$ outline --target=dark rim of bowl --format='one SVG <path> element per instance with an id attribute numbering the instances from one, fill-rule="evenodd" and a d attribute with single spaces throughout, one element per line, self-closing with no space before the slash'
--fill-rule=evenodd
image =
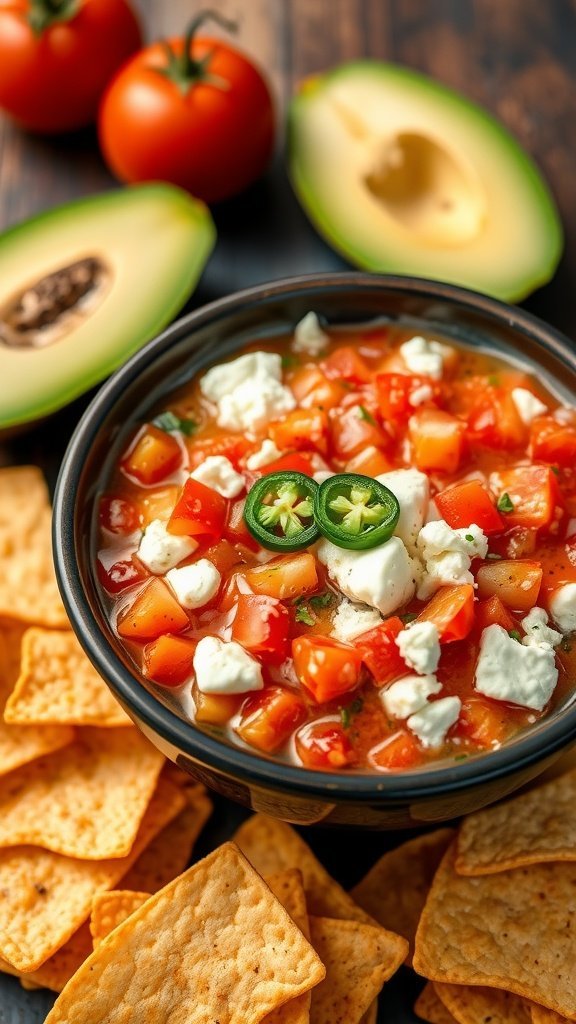
<path id="1" fill-rule="evenodd" d="M 420 800 L 442 795 L 500 778 L 549 757 L 576 739 L 576 703 L 507 746 L 453 764 L 401 773 L 339 774 L 317 771 L 265 758 L 216 739 L 176 715 L 139 684 L 136 677 L 117 656 L 101 630 L 88 602 L 76 556 L 76 497 L 82 469 L 103 419 L 142 369 L 176 341 L 213 319 L 259 300 L 317 291 L 358 289 L 367 291 L 389 289 L 401 294 L 456 303 L 493 318 L 535 340 L 572 368 L 575 361 L 568 338 L 523 310 L 471 290 L 419 278 L 346 272 L 295 276 L 246 289 L 210 303 L 185 316 L 143 347 L 103 385 L 78 423 L 63 458 L 54 500 L 53 539 L 57 580 L 71 623 L 84 650 L 114 691 L 142 723 L 192 759 L 208 765 L 224 775 L 271 789 L 288 790 L 295 795 L 340 801 Z"/>

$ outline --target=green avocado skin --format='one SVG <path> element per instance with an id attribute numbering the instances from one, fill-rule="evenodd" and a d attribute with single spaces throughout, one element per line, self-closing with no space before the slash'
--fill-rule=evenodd
<path id="1" fill-rule="evenodd" d="M 0 310 L 36 280 L 87 255 L 95 254 L 116 269 L 109 291 L 93 314 L 87 313 L 81 333 L 74 328 L 44 348 L 19 351 L 0 343 L 0 432 L 7 433 L 48 416 L 98 384 L 166 326 L 179 311 L 195 287 L 215 243 L 216 231 L 208 207 L 177 187 L 162 182 L 131 186 L 80 199 L 51 209 L 9 229 L 0 235 Z"/>
<path id="2" fill-rule="evenodd" d="M 332 247 L 356 267 L 376 273 L 403 273 L 443 280 L 490 294 L 503 301 L 518 302 L 552 278 L 562 255 L 564 241 L 561 220 L 551 192 L 533 160 L 500 122 L 483 108 L 426 75 L 403 66 L 371 60 L 360 60 L 347 63 L 305 80 L 289 105 L 287 119 L 288 173 L 296 196 L 313 225 Z M 469 113 L 472 132 L 475 125 L 481 125 L 484 134 L 490 134 L 494 145 L 521 177 L 531 195 L 532 210 L 537 212 L 541 230 L 538 248 L 530 273 L 496 283 L 491 287 L 481 287 L 469 273 L 464 280 L 456 271 L 453 276 L 439 275 L 434 266 L 434 251 L 430 253 L 429 267 L 425 271 L 405 267 L 393 244 L 381 235 L 381 248 L 378 257 L 336 222 L 334 212 L 315 180 L 307 147 L 302 140 L 302 128 L 308 115 L 309 104 L 334 84 L 344 84 L 359 74 L 369 74 L 389 92 L 388 100 L 394 103 L 394 90 L 407 87 L 421 89 L 423 105 L 430 98 L 450 109 Z M 355 210 L 349 209 L 350 221 L 355 217 Z"/>

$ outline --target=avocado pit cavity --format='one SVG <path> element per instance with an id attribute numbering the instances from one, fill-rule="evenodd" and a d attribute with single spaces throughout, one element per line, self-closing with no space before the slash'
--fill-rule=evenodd
<path id="1" fill-rule="evenodd" d="M 11 348 L 21 349 L 42 348 L 53 343 L 78 327 L 82 320 L 87 319 L 100 304 L 111 286 L 112 280 L 111 270 L 100 257 L 88 256 L 62 267 L 50 274 L 39 279 L 8 301 L 0 312 L 0 343 Z"/>

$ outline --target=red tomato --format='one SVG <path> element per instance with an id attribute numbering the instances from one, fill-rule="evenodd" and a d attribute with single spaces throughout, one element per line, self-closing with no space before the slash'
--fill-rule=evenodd
<path id="1" fill-rule="evenodd" d="M 347 767 L 355 762 L 356 756 L 349 739 L 342 727 L 335 723 L 329 722 L 316 722 L 303 727 L 296 735 L 296 751 L 305 767 L 320 770 L 339 769 Z"/>
<path id="2" fill-rule="evenodd" d="M 417 468 L 427 471 L 437 470 L 453 474 L 458 468 L 463 453 L 464 425 L 454 417 L 443 411 L 431 408 L 425 408 L 414 414 L 409 421 L 410 437 L 413 448 L 413 456 Z"/>
<path id="3" fill-rule="evenodd" d="M 376 767 L 392 770 L 410 768 L 422 763 L 422 752 L 415 737 L 409 732 L 398 732 L 379 747 L 371 751 L 370 760 Z"/>
<path id="4" fill-rule="evenodd" d="M 328 410 L 338 405 L 342 399 L 347 393 L 347 389 L 337 381 L 328 379 L 318 366 L 308 365 L 296 370 L 289 375 L 288 383 L 299 405 L 303 407 L 319 407 Z"/>
<path id="5" fill-rule="evenodd" d="M 103 100 L 99 117 L 99 132 L 102 151 L 112 171 L 123 181 L 166 180 L 182 187 L 207 202 L 219 201 L 240 192 L 263 173 L 272 153 L 274 142 L 274 113 L 272 99 L 264 78 L 248 58 L 219 38 L 196 38 L 195 31 L 209 17 L 229 29 L 231 24 L 217 14 L 203 13 L 194 21 L 185 39 L 177 38 L 147 47 L 127 63 L 112 82 Z"/>
<path id="6" fill-rule="evenodd" d="M 479 481 L 471 480 L 451 487 L 437 494 L 434 499 L 439 511 L 449 526 L 455 529 L 468 527 L 472 524 L 476 524 L 488 535 L 502 531 L 505 527 L 504 521 L 495 507 L 487 491 Z"/>
<path id="7" fill-rule="evenodd" d="M 390 446 L 390 436 L 379 427 L 371 413 L 362 404 L 356 404 L 345 411 L 338 410 L 331 422 L 332 445 L 337 458 L 348 459 L 364 451 L 368 448 L 385 448 Z"/>
<path id="8" fill-rule="evenodd" d="M 531 450 L 533 459 L 569 468 L 573 466 L 576 460 L 576 427 L 575 423 L 560 424 L 552 417 L 543 417 L 535 420 L 531 428 Z"/>
<path id="9" fill-rule="evenodd" d="M 132 502 L 124 498 L 105 496 L 100 499 L 99 512 L 100 525 L 105 529 L 115 534 L 126 535 L 138 529 L 140 520 L 138 511 Z"/>
<path id="10" fill-rule="evenodd" d="M 493 624 L 497 624 L 501 626 L 508 632 L 516 628 L 516 622 L 510 613 L 496 594 L 487 599 L 479 601 L 475 610 L 475 623 L 476 627 L 480 633 L 486 628 Z"/>
<path id="11" fill-rule="evenodd" d="M 555 519 L 557 506 L 560 507 L 560 498 L 556 476 L 549 467 L 536 465 L 524 465 L 506 469 L 499 470 L 497 476 L 501 496 L 507 494 L 512 504 L 512 510 L 504 513 L 503 517 L 507 527 L 517 526 L 537 529 L 549 526 Z"/>
<path id="12" fill-rule="evenodd" d="M 139 593 L 130 607 L 122 612 L 117 623 L 117 629 L 120 636 L 130 640 L 152 640 L 164 634 L 180 632 L 189 625 L 189 618 L 173 596 L 166 584 L 160 578 L 152 578 Z"/>
<path id="13" fill-rule="evenodd" d="M 235 729 L 245 742 L 258 749 L 268 753 L 273 753 L 286 743 L 295 729 L 306 718 L 306 706 L 298 695 L 281 687 L 270 687 L 246 700 L 242 707 L 241 722 Z"/>
<path id="14" fill-rule="evenodd" d="M 371 373 L 367 365 L 353 346 L 342 346 L 333 351 L 321 364 L 321 368 L 328 379 L 342 379 L 359 383 L 370 383 Z"/>
<path id="15" fill-rule="evenodd" d="M 57 13 L 57 4 L 32 4 L 31 0 L 8 0 L 0 9 L 0 107 L 28 129 L 43 133 L 59 133 L 82 127 L 95 120 L 100 98 L 114 72 L 141 44 L 141 32 L 135 15 L 126 0 L 83 0 L 77 5 L 61 4 L 62 14 Z"/>
<path id="16" fill-rule="evenodd" d="M 517 611 L 528 611 L 537 603 L 543 572 L 539 562 L 533 561 L 500 560 L 490 563 L 486 563 L 479 568 L 476 577 L 478 588 L 478 595 L 482 600 L 496 595 L 504 605 Z"/>
<path id="17" fill-rule="evenodd" d="M 97 572 L 100 582 L 106 591 L 111 594 L 117 594 L 143 580 L 147 577 L 144 569 L 131 558 L 117 560 L 107 567 L 99 554 L 97 561 Z"/>
<path id="18" fill-rule="evenodd" d="M 123 457 L 122 468 L 129 475 L 146 485 L 157 483 L 168 476 L 178 468 L 182 460 L 182 451 L 176 439 L 171 435 L 149 424 L 138 434 L 127 454 Z"/>
<path id="19" fill-rule="evenodd" d="M 349 645 L 327 637 L 319 636 L 300 636 L 295 639 L 292 644 L 295 671 L 301 683 L 310 693 L 317 703 L 323 703 L 338 697 L 356 688 L 360 680 L 362 657 L 360 651 Z"/>
<path id="20" fill-rule="evenodd" d="M 457 735 L 466 737 L 482 748 L 488 748 L 505 740 L 509 730 L 509 720 L 505 711 L 496 704 L 481 698 L 471 698 L 463 703 L 457 726 Z"/>
<path id="21" fill-rule="evenodd" d="M 315 449 L 325 455 L 328 448 L 328 415 L 323 409 L 298 409 L 285 415 L 282 420 L 271 423 L 268 429 L 270 436 L 280 450 L 295 449 L 300 450 Z M 268 472 L 276 471 L 266 467 Z"/>
<path id="22" fill-rule="evenodd" d="M 377 627 L 355 638 L 354 644 L 361 653 L 362 659 L 374 677 L 378 686 L 382 686 L 407 673 L 407 667 L 394 640 L 405 627 L 399 617 L 390 617 Z"/>
<path id="23" fill-rule="evenodd" d="M 365 449 L 354 456 L 346 464 L 344 472 L 376 477 L 391 470 L 393 465 L 380 449 L 374 446 L 370 446 Z"/>
<path id="24" fill-rule="evenodd" d="M 209 538 L 215 542 L 221 539 L 224 530 L 228 509 L 228 502 L 218 492 L 191 478 L 187 478 L 178 501 L 167 524 L 168 531 L 177 535 L 200 536 Z"/>
<path id="25" fill-rule="evenodd" d="M 239 593 L 236 614 L 232 627 L 232 639 L 239 643 L 252 654 L 268 656 L 276 660 L 285 658 L 287 654 L 290 619 L 288 609 L 277 599 L 268 596 Z"/>
<path id="26" fill-rule="evenodd" d="M 144 674 L 149 678 L 160 685 L 172 688 L 180 686 L 191 675 L 193 657 L 196 646 L 195 641 L 181 637 L 170 635 L 163 635 L 145 647 L 143 656 Z"/>
<path id="27" fill-rule="evenodd" d="M 446 643 L 464 639 L 470 632 L 474 623 L 474 587 L 470 584 L 457 585 L 441 587 L 418 616 L 417 621 L 432 621 L 437 627 L 440 641 Z"/>
<path id="28" fill-rule="evenodd" d="M 233 463 L 234 467 L 238 469 L 239 460 L 253 447 L 247 439 L 236 435 L 222 435 L 214 437 L 210 437 L 194 441 L 188 444 L 189 457 L 191 470 L 197 468 L 207 457 L 218 455 L 226 457 Z"/>
<path id="29" fill-rule="evenodd" d="M 475 377 L 454 383 L 453 387 L 456 397 L 456 406 L 468 420 L 469 434 L 472 441 L 478 442 L 492 448 L 500 448 L 510 450 L 524 446 L 526 442 L 527 429 L 520 417 L 509 390 L 498 386 L 488 385 L 485 378 Z"/>
<path id="30" fill-rule="evenodd" d="M 227 540 L 234 544 L 243 544 L 255 551 L 259 550 L 259 545 L 251 535 L 246 525 L 244 518 L 244 512 L 245 502 L 243 498 L 232 503 L 224 534 Z"/>
<path id="31" fill-rule="evenodd" d="M 380 412 L 384 420 L 391 419 L 406 420 L 415 412 L 415 406 L 410 403 L 411 395 L 422 387 L 429 388 L 431 393 L 430 401 L 435 401 L 439 397 L 440 391 L 439 385 L 428 377 L 395 373 L 385 373 L 377 375 L 376 382 L 378 399 Z"/>
<path id="32" fill-rule="evenodd" d="M 312 553 L 305 551 L 277 557 L 262 565 L 255 566 L 245 570 L 244 575 L 246 580 L 253 592 L 281 599 L 292 599 L 317 590 L 318 586 L 318 579 L 316 559 Z"/>
<path id="33" fill-rule="evenodd" d="M 305 475 L 312 476 L 314 471 L 311 463 L 309 457 L 298 452 L 293 452 L 282 456 L 263 467 L 258 473 L 262 475 L 285 471 L 293 471 L 302 473 Z"/>

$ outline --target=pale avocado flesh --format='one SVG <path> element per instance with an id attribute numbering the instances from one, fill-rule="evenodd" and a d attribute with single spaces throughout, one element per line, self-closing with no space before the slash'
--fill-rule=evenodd
<path id="1" fill-rule="evenodd" d="M 289 114 L 289 165 L 294 188 L 310 219 L 331 244 L 356 265 L 372 271 L 410 274 L 463 285 L 509 301 L 517 301 L 551 277 L 562 253 L 562 230 L 553 198 L 533 162 L 505 129 L 485 111 L 443 86 L 407 68 L 361 60 L 306 81 L 292 101 Z"/>
<path id="2" fill-rule="evenodd" d="M 0 350 L 0 429 L 35 420 L 62 407 L 111 373 L 173 318 L 194 287 L 214 244 L 215 230 L 207 207 L 180 190 L 164 183 L 130 187 L 66 204 L 15 227 L 0 236 Z M 62 315 L 56 307 L 54 329 L 49 323 L 37 332 L 37 343 L 29 345 L 27 332 L 23 344 L 14 343 L 14 326 L 24 301 L 24 312 L 38 304 L 38 295 L 57 288 L 63 267 L 65 275 L 74 274 L 81 281 L 65 280 L 65 303 L 78 294 L 80 300 Z M 93 289 L 86 294 L 86 275 L 93 275 Z"/>

